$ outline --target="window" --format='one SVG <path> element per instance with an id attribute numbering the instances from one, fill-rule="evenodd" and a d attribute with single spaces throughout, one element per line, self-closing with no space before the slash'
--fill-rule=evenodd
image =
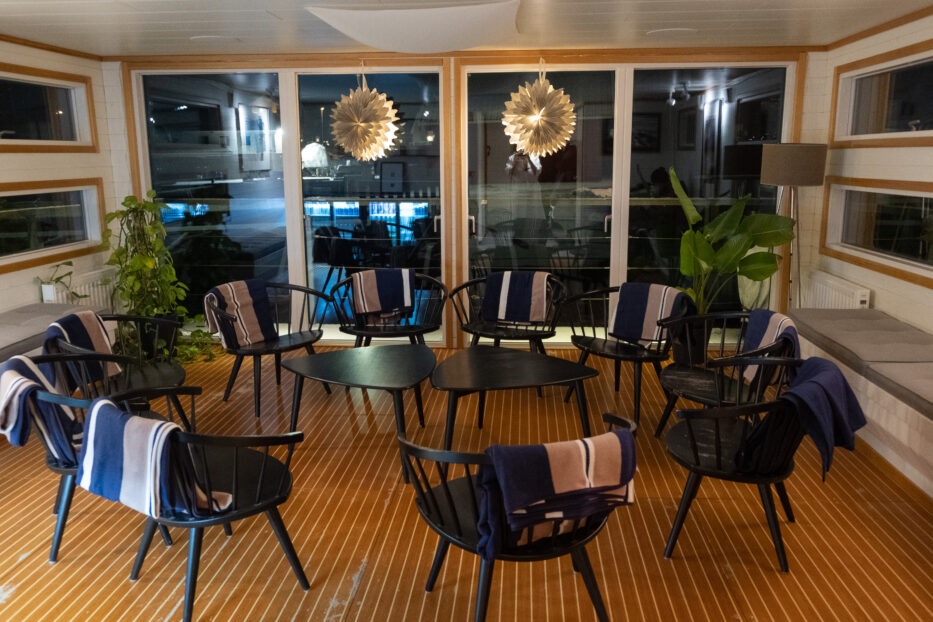
<path id="1" fill-rule="evenodd" d="M 828 194 L 828 211 L 825 254 L 855 263 L 911 281 L 933 281 L 933 183 L 904 182 L 830 177 L 831 190 Z"/>
<path id="2" fill-rule="evenodd" d="M 51 182 L 38 182 L 31 184 L 0 184 L 0 270 L 23 267 L 21 263 L 37 256 L 46 259 L 57 251 L 72 250 L 71 256 L 82 254 L 95 247 L 100 238 L 100 193 L 101 181 L 97 179 L 63 180 Z"/>
<path id="3" fill-rule="evenodd" d="M 0 151 L 10 152 L 65 151 L 88 152 L 97 150 L 92 104 L 90 98 L 91 83 L 89 77 L 41 70 L 0 63 Z"/>

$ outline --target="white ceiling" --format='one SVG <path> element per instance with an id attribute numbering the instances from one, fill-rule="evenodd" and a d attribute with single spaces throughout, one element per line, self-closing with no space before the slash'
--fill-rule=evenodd
<path id="1" fill-rule="evenodd" d="M 344 8 L 409 8 L 478 3 L 477 0 L 0 0 L 0 33 L 104 56 L 180 54 L 353 52 L 371 49 L 341 34 L 305 10 L 306 4 L 329 5 Z M 490 47 L 502 49 L 808 45 L 823 45 L 928 6 L 931 0 L 521 0 L 517 21 L 519 35 Z M 689 30 L 650 32 L 669 28 Z"/>

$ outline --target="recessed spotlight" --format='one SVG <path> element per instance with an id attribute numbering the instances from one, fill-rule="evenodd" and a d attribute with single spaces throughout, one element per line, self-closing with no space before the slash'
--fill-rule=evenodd
<path id="1" fill-rule="evenodd" d="M 670 28 L 664 28 L 649 30 L 644 34 L 648 35 L 663 33 L 694 33 L 699 31 L 695 28 L 685 27 L 672 27 Z"/>

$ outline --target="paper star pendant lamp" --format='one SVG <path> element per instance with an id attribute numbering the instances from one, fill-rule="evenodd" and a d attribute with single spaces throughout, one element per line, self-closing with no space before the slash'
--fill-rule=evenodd
<path id="1" fill-rule="evenodd" d="M 506 108 L 502 121 L 511 144 L 515 144 L 519 150 L 530 155 L 540 157 L 558 151 L 567 144 L 575 128 L 576 117 L 573 104 L 563 89 L 555 89 L 541 71 L 537 80 L 532 84 L 527 83 L 516 92 L 511 94 L 511 100 L 505 103 Z"/>
<path id="2" fill-rule="evenodd" d="M 336 143 L 358 160 L 367 161 L 382 158 L 391 147 L 398 131 L 396 123 L 399 119 L 396 110 L 385 94 L 368 88 L 364 75 L 361 86 L 342 96 L 331 113 L 332 123 L 332 133 Z"/>

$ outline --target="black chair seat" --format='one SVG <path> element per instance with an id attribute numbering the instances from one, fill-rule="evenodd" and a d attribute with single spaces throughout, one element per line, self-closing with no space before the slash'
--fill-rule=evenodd
<path id="1" fill-rule="evenodd" d="M 185 369 L 176 361 L 156 361 L 139 366 L 128 367 L 125 374 L 122 374 L 115 379 L 114 386 L 115 392 L 121 393 L 134 390 L 153 388 L 179 386 L 183 384 L 186 377 Z"/>
<path id="2" fill-rule="evenodd" d="M 663 369 L 660 376 L 660 383 L 663 390 L 670 395 L 679 396 L 707 406 L 715 406 L 746 402 L 750 396 L 751 387 L 723 374 L 717 374 L 716 370 L 672 364 Z M 718 382 L 722 382 L 722 392 L 720 393 L 717 387 Z M 740 396 L 736 397 L 740 390 Z"/>
<path id="3" fill-rule="evenodd" d="M 717 465 L 716 431 L 714 422 L 709 420 L 695 421 L 689 424 L 684 420 L 673 426 L 666 434 L 665 439 L 668 452 L 679 464 L 701 475 L 743 483 L 755 483 L 784 481 L 793 470 L 794 466 L 792 459 L 784 468 L 770 476 L 757 472 L 744 472 L 737 464 L 735 459 L 743 443 L 743 437 L 746 433 L 745 426 L 741 420 L 732 419 L 719 421 L 719 449 L 721 458 Z M 698 454 L 694 455 L 690 436 L 690 424 L 697 449 Z"/>
<path id="4" fill-rule="evenodd" d="M 573 335 L 570 342 L 576 347 L 592 354 L 609 358 L 626 360 L 659 361 L 665 361 L 668 357 L 667 353 L 656 350 L 647 349 L 638 345 L 612 339 L 605 339 L 597 337 L 580 335 Z"/>
<path id="5" fill-rule="evenodd" d="M 344 333 L 355 337 L 359 336 L 371 338 L 384 338 L 409 337 L 423 335 L 434 331 L 440 329 L 440 324 L 422 325 L 414 325 L 396 324 L 365 325 L 357 325 L 353 327 L 348 327 L 340 326 L 339 330 Z"/>
<path id="6" fill-rule="evenodd" d="M 280 336 L 274 339 L 241 346 L 234 349 L 227 350 L 229 353 L 248 356 L 272 354 L 277 352 L 282 353 L 312 345 L 322 338 L 323 332 L 320 328 Z"/>
<path id="7" fill-rule="evenodd" d="M 463 325 L 462 329 L 467 333 L 490 339 L 501 339 L 522 341 L 527 340 L 541 340 L 551 338 L 556 334 L 556 330 L 549 330 L 533 326 L 526 328 L 513 324 L 503 325 L 494 322 L 472 321 Z"/>

